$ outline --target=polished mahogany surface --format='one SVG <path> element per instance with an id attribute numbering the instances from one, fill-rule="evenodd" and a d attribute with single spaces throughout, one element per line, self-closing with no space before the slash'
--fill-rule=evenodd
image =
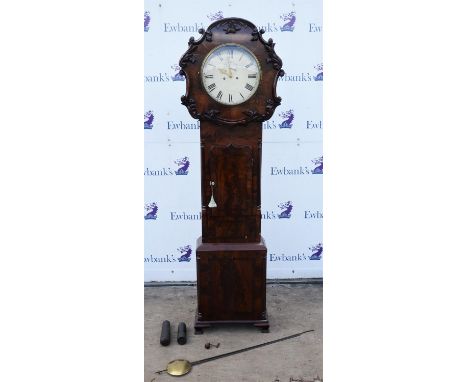
<path id="1" fill-rule="evenodd" d="M 181 74 L 186 77 L 186 94 L 181 97 L 182 104 L 186 106 L 192 117 L 200 120 L 201 161 L 202 237 L 198 240 L 196 253 L 197 269 L 198 306 L 195 329 L 199 334 L 205 326 L 222 323 L 251 323 L 267 331 L 269 327 L 266 305 L 266 263 L 267 249 L 261 235 L 261 204 L 260 191 L 262 134 L 262 122 L 271 118 L 275 109 L 282 101 L 276 94 L 277 77 L 284 75 L 281 59 L 276 55 L 272 39 L 264 40 L 262 36 L 264 32 L 247 20 L 236 18 L 227 18 L 214 22 L 206 30 L 200 30 L 202 37 L 196 41 L 192 36 L 189 41 L 189 48 L 180 60 Z M 254 94 L 243 103 L 232 105 L 218 102 L 208 94 L 201 77 L 203 73 L 202 66 L 205 59 L 213 49 L 226 44 L 237 44 L 249 50 L 255 57 L 260 67 L 260 81 Z M 233 70 L 230 66 L 222 72 L 232 75 Z"/>

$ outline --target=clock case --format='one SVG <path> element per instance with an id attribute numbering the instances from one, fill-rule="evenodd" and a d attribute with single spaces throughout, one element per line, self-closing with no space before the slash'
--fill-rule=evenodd
<path id="1" fill-rule="evenodd" d="M 188 43 L 189 47 L 180 60 L 180 74 L 186 77 L 186 94 L 181 97 L 182 104 L 186 106 L 191 116 L 200 120 L 202 208 L 202 236 L 198 239 L 196 254 L 198 307 L 194 326 L 196 334 L 202 334 L 203 328 L 222 323 L 250 323 L 266 331 L 270 330 L 266 306 L 266 273 L 267 249 L 261 234 L 261 205 L 260 194 L 262 122 L 270 119 L 282 99 L 276 95 L 276 85 L 279 77 L 284 75 L 281 59 L 275 54 L 273 39 L 266 41 L 262 36 L 264 32 L 248 21 L 240 18 L 225 18 L 212 23 L 206 30 L 200 29 L 201 38 L 197 40 L 191 37 Z M 255 94 L 246 101 L 237 105 L 224 105 L 211 98 L 204 88 L 201 77 L 203 61 L 214 48 L 230 43 L 240 45 L 250 50 L 259 62 L 261 70 L 260 82 Z M 214 209 L 208 206 L 212 195 L 217 205 Z M 212 193 L 210 182 L 215 182 Z"/>

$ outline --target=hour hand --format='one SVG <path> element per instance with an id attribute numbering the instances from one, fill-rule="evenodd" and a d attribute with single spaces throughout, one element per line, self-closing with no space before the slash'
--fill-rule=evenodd
<path id="1" fill-rule="evenodd" d="M 232 74 L 225 69 L 224 68 L 220 68 L 219 70 L 221 74 L 224 74 L 230 77 L 232 77 Z"/>

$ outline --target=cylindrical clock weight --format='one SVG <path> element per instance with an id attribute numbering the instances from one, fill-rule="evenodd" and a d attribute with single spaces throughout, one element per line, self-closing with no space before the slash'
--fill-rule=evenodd
<path id="1" fill-rule="evenodd" d="M 239 18 L 226 18 L 214 22 L 206 30 L 200 29 L 201 37 L 197 40 L 190 38 L 189 47 L 180 60 L 181 73 L 186 79 L 186 94 L 180 98 L 192 117 L 200 120 L 202 220 L 202 236 L 198 239 L 196 254 L 198 307 L 194 326 L 196 335 L 203 333 L 203 329 L 216 324 L 251 323 L 267 333 L 269 326 L 266 304 L 266 279 L 267 249 L 261 234 L 261 166 L 262 122 L 270 119 L 282 99 L 275 94 L 278 78 L 283 75 L 282 62 L 275 52 L 273 39 L 263 39 L 264 30 L 259 30 L 252 22 Z"/>

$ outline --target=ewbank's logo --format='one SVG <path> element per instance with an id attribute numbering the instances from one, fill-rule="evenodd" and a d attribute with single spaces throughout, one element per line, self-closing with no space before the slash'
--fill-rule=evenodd
<path id="1" fill-rule="evenodd" d="M 173 221 L 190 221 L 201 220 L 201 212 L 195 213 L 189 213 L 185 211 L 180 212 L 176 211 L 171 211 L 170 214 L 170 220 Z"/>
<path id="2" fill-rule="evenodd" d="M 158 207 L 156 203 L 154 201 L 153 203 L 149 203 L 145 204 L 145 212 L 144 219 L 147 220 L 155 220 L 157 219 L 157 215 Z"/>
<path id="3" fill-rule="evenodd" d="M 309 23 L 309 32 L 315 33 L 320 32 L 322 32 L 322 26 L 314 23 Z"/>
<path id="4" fill-rule="evenodd" d="M 176 170 L 170 167 L 161 167 L 156 169 L 147 167 L 144 172 L 144 176 L 162 176 L 185 175 L 189 175 L 189 170 L 190 162 L 188 157 L 184 157 L 173 161 L 180 167 Z"/>
<path id="5" fill-rule="evenodd" d="M 294 111 L 291 109 L 289 110 L 279 114 L 284 120 L 280 123 L 279 127 L 282 128 L 292 128 L 293 125 L 292 122 L 294 118 Z"/>
<path id="6" fill-rule="evenodd" d="M 154 115 L 152 110 L 149 110 L 144 116 L 144 129 L 152 129 L 153 127 Z"/>
<path id="7" fill-rule="evenodd" d="M 145 83 L 156 83 L 167 82 L 171 80 L 171 79 L 168 73 L 164 72 L 165 73 L 162 72 L 158 73 L 149 75 L 145 75 L 144 78 Z"/>
<path id="8" fill-rule="evenodd" d="M 314 66 L 315 72 L 316 70 L 316 75 L 314 76 L 313 77 L 315 81 L 323 81 L 323 63 L 317 64 L 319 65 Z"/>
<path id="9" fill-rule="evenodd" d="M 151 19 L 148 11 L 145 11 L 144 16 L 144 32 L 148 32 L 149 30 L 149 24 Z"/>
<path id="10" fill-rule="evenodd" d="M 186 33 L 190 32 L 191 33 L 197 33 L 200 29 L 204 28 L 203 22 L 200 23 L 196 22 L 192 23 L 194 24 L 181 24 L 180 22 L 174 23 L 168 22 L 164 22 L 162 26 L 163 26 L 163 32 L 168 33 L 179 33 L 181 32 Z"/>
<path id="11" fill-rule="evenodd" d="M 180 74 L 181 67 L 179 65 L 175 64 L 176 65 L 172 65 L 171 67 L 176 73 L 172 76 L 171 77 L 173 81 L 183 81 L 185 80 L 184 76 Z"/>
<path id="12" fill-rule="evenodd" d="M 190 163 L 188 157 L 186 157 L 173 161 L 180 167 L 176 170 L 175 174 L 178 175 L 187 175 L 188 173 L 188 169 L 190 165 Z"/>
<path id="13" fill-rule="evenodd" d="M 277 118 L 273 118 L 264 122 L 263 122 L 262 126 L 264 130 L 281 129 L 291 129 L 293 126 L 294 115 L 294 111 L 295 110 L 291 109 L 280 113 L 275 117 Z"/>
<path id="14" fill-rule="evenodd" d="M 278 214 L 279 219 L 284 218 L 288 218 L 288 220 L 291 216 L 291 212 L 293 208 L 292 202 L 290 201 L 289 201 L 282 203 L 278 204 L 278 207 L 282 210 L 280 214 Z"/>
<path id="15" fill-rule="evenodd" d="M 191 260 L 191 258 L 192 250 L 190 245 L 186 245 L 188 246 L 180 247 L 176 250 L 181 253 L 181 255 L 177 260 L 180 262 L 190 262 Z"/>
<path id="16" fill-rule="evenodd" d="M 283 77 L 279 77 L 279 81 L 288 82 L 311 82 L 314 80 L 314 76 L 310 73 L 300 72 L 302 73 L 290 74 L 286 73 Z"/>
<path id="17" fill-rule="evenodd" d="M 286 31 L 290 31 L 290 32 L 294 31 L 294 25 L 296 21 L 295 11 L 293 11 L 287 14 L 284 14 L 281 16 L 280 17 L 282 20 L 286 22 L 280 29 L 282 32 Z"/>
<path id="18" fill-rule="evenodd" d="M 218 11 L 218 12 L 212 14 L 208 14 L 207 17 L 209 20 L 214 21 L 215 21 L 223 19 L 223 13 L 222 11 Z"/>
<path id="19" fill-rule="evenodd" d="M 259 30 L 262 29 L 267 33 L 275 33 L 280 31 L 283 32 L 287 31 L 289 32 L 293 32 L 295 27 L 294 25 L 296 21 L 296 11 L 291 11 L 290 13 L 286 13 L 278 17 L 283 21 L 281 22 L 271 21 L 267 21 L 266 24 L 257 26 Z M 279 25 L 284 24 L 281 26 Z"/>
<path id="20" fill-rule="evenodd" d="M 320 260 L 322 257 L 323 247 L 322 243 L 318 243 L 318 244 L 312 247 L 309 247 L 309 250 L 312 252 L 310 256 L 309 257 L 310 260 Z"/>
<path id="21" fill-rule="evenodd" d="M 196 130 L 200 128 L 200 124 L 199 120 L 190 121 L 186 122 L 179 120 L 181 121 L 167 121 L 167 129 L 170 130 Z"/>
<path id="22" fill-rule="evenodd" d="M 319 157 L 310 161 L 314 164 L 313 168 L 309 166 L 300 166 L 293 168 L 294 167 L 278 166 L 272 166 L 270 171 L 270 175 L 275 176 L 288 176 L 292 175 L 297 176 L 295 175 L 301 176 L 319 174 L 323 174 L 323 156 Z"/>
<path id="23" fill-rule="evenodd" d="M 179 257 L 173 255 L 175 254 L 167 254 L 164 256 L 156 256 L 150 255 L 144 258 L 144 263 L 161 263 L 184 262 L 190 262 L 191 258 L 192 250 L 190 245 L 186 245 L 188 246 L 180 247 L 176 250 L 182 255 Z"/>
<path id="24" fill-rule="evenodd" d="M 320 157 L 312 160 L 312 162 L 316 166 L 313 170 L 313 174 L 323 174 L 323 156 Z"/>
<path id="25" fill-rule="evenodd" d="M 308 120 L 306 124 L 306 128 L 309 129 L 322 129 L 322 122 L 321 120 L 315 121 L 310 121 Z"/>
<path id="26" fill-rule="evenodd" d="M 286 262 L 308 262 L 312 260 L 321 260 L 323 252 L 323 247 L 322 243 L 318 243 L 317 245 L 309 247 L 311 254 L 309 255 L 305 253 L 289 254 L 285 254 L 283 253 L 279 254 L 273 253 L 269 254 L 269 261 L 273 262 L 277 261 Z"/>
<path id="27" fill-rule="evenodd" d="M 323 212 L 318 210 L 317 210 L 313 212 L 309 210 L 305 210 L 304 213 L 304 218 L 307 219 L 323 219 Z"/>

